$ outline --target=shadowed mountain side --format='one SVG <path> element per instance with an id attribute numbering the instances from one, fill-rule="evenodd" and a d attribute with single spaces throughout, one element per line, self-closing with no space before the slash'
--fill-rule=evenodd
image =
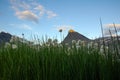
<path id="1" fill-rule="evenodd" d="M 8 42 L 17 43 L 21 43 L 30 44 L 30 45 L 34 43 L 23 38 L 21 38 L 17 36 L 15 36 L 5 32 L 0 32 L 0 46 L 1 44 L 4 45 L 4 43 Z"/>
<path id="2" fill-rule="evenodd" d="M 73 40 L 78 41 L 79 40 L 87 42 L 92 41 L 90 39 L 79 33 L 74 31 L 75 30 L 69 30 L 68 34 L 65 38 L 62 43 L 65 44 L 66 43 L 71 44 Z"/>
<path id="3" fill-rule="evenodd" d="M 0 44 L 4 43 L 5 42 L 9 42 L 12 36 L 11 34 L 5 32 L 1 32 L 0 35 Z"/>

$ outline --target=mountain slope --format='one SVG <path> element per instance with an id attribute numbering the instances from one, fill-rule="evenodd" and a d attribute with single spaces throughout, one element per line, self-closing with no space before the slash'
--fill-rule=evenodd
<path id="1" fill-rule="evenodd" d="M 0 44 L 3 44 L 7 42 L 10 42 L 10 39 L 14 44 L 16 42 L 28 44 L 32 44 L 34 43 L 23 38 L 21 38 L 17 36 L 15 36 L 5 32 L 1 32 L 0 35 Z"/>
<path id="2" fill-rule="evenodd" d="M 74 31 L 75 30 L 69 30 L 68 34 L 65 38 L 62 43 L 67 43 L 71 44 L 73 40 L 78 41 L 79 40 L 88 42 L 89 41 L 91 40 L 89 39 L 83 35 L 79 33 Z"/>
<path id="3" fill-rule="evenodd" d="M 11 34 L 5 32 L 1 32 L 0 35 L 0 44 L 2 44 L 4 42 L 9 42 L 12 36 Z"/>

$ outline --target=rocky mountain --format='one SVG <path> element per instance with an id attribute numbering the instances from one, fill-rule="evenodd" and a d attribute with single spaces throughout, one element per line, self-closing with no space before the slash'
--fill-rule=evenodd
<path id="1" fill-rule="evenodd" d="M 71 44 L 74 39 L 76 42 L 79 40 L 88 42 L 91 41 L 90 39 L 79 33 L 71 29 L 72 30 L 69 30 L 68 34 L 65 38 L 62 43 L 66 43 Z"/>
<path id="2" fill-rule="evenodd" d="M 0 44 L 1 44 L 5 42 L 9 42 L 12 36 L 11 34 L 4 32 L 0 32 Z"/>
<path id="3" fill-rule="evenodd" d="M 0 45 L 6 43 L 7 42 L 11 42 L 16 43 L 16 42 L 28 44 L 33 44 L 33 42 L 27 40 L 14 35 L 12 35 L 9 33 L 4 32 L 0 32 Z"/>

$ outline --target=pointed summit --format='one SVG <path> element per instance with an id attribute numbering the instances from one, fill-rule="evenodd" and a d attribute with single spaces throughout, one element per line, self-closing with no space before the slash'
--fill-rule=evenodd
<path id="1" fill-rule="evenodd" d="M 90 42 L 90 39 L 81 34 L 77 32 L 72 29 L 71 28 L 68 32 L 68 34 L 65 38 L 62 43 L 66 43 L 71 44 L 73 40 L 78 41 L 79 40 L 88 42 L 89 40 Z"/>
<path id="2" fill-rule="evenodd" d="M 70 28 L 69 33 L 75 32 L 73 29 L 71 29 Z"/>

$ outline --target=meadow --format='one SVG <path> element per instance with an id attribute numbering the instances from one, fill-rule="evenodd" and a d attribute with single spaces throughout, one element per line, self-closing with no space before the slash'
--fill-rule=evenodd
<path id="1" fill-rule="evenodd" d="M 85 45 L 84 42 L 79 42 L 76 47 L 74 40 L 73 43 L 70 47 L 66 44 L 64 45 L 53 42 L 45 42 L 41 43 L 38 45 L 30 46 L 26 44 L 21 44 L 17 43 L 17 47 L 15 48 L 12 47 L 12 43 L 7 47 L 1 47 L 0 50 L 0 80 L 120 80 L 120 59 L 118 50 L 119 44 L 112 45 L 108 46 L 107 47 L 103 45 L 102 47 L 97 44 L 92 43 L 92 41 L 89 45 Z"/>

